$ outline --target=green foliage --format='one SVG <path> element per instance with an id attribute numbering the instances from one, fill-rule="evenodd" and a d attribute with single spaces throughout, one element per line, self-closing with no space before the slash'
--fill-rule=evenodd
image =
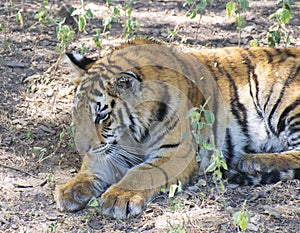
<path id="1" fill-rule="evenodd" d="M 46 231 L 46 233 L 55 233 L 56 231 L 57 226 L 57 222 L 53 222 L 55 223 L 51 223 L 48 227 Z"/>
<path id="2" fill-rule="evenodd" d="M 89 48 L 87 47 L 85 43 L 84 43 L 81 45 L 80 54 L 84 54 L 89 52 Z"/>
<path id="3" fill-rule="evenodd" d="M 244 232 L 248 227 L 248 225 L 250 221 L 251 217 L 249 212 L 247 211 L 245 205 L 246 207 L 247 200 L 245 200 L 242 206 L 242 207 L 241 211 L 236 212 L 233 217 L 234 219 L 235 224 L 238 225 Z"/>
<path id="4" fill-rule="evenodd" d="M 195 40 L 197 40 L 198 34 L 203 13 L 208 5 L 209 5 L 214 1 L 212 0 L 186 0 L 186 1 L 183 6 L 185 7 L 188 6 L 189 8 L 186 14 L 186 16 L 192 19 L 196 18 L 197 15 L 200 15 L 199 20 L 197 24 L 197 29 L 195 33 Z M 174 36 L 175 35 L 170 34 L 169 38 L 170 37 L 174 38 Z M 179 32 L 174 29 L 173 34 L 176 32 L 177 35 L 177 32 Z M 183 38 L 182 40 L 182 42 L 187 39 Z"/>
<path id="5" fill-rule="evenodd" d="M 283 38 L 285 41 L 286 47 L 289 42 L 289 39 L 290 33 L 285 26 L 285 25 L 290 23 L 290 22 L 293 17 L 292 6 L 295 5 L 294 1 L 292 0 L 277 0 L 277 6 L 282 7 L 268 17 L 271 19 L 275 18 L 276 20 L 275 24 L 270 27 L 268 34 L 268 38 L 269 46 L 273 47 L 280 44 Z"/>
<path id="6" fill-rule="evenodd" d="M 128 39 L 128 37 L 135 34 L 135 32 L 139 30 L 140 29 L 140 25 L 138 21 L 137 21 L 135 17 L 132 17 L 133 8 L 132 5 L 132 0 L 127 0 L 123 9 L 124 13 L 124 20 L 123 31 L 124 29 L 123 35 L 125 35 L 125 38 Z"/>
<path id="7" fill-rule="evenodd" d="M 46 148 L 38 147 L 33 147 L 33 151 L 38 152 L 38 161 L 40 162 L 44 159 L 45 153 L 46 155 L 47 150 Z"/>
<path id="8" fill-rule="evenodd" d="M 70 126 L 70 138 L 68 144 L 71 148 L 76 148 L 75 141 L 74 142 L 75 132 L 75 126 L 73 122 Z"/>
<path id="9" fill-rule="evenodd" d="M 228 17 L 233 17 L 233 19 L 236 23 L 237 21 L 237 29 L 239 33 L 239 40 L 238 45 L 240 46 L 241 33 L 241 29 L 245 28 L 246 24 L 246 22 L 245 18 L 241 15 L 243 11 L 250 9 L 248 0 L 231 0 L 233 1 L 229 1 L 226 5 L 226 9 Z"/>
<path id="10" fill-rule="evenodd" d="M 203 130 L 207 127 L 212 127 L 215 121 L 214 114 L 210 110 L 206 109 L 207 104 L 209 100 L 209 97 L 206 102 L 202 105 L 199 108 L 195 107 L 190 110 L 187 115 L 191 120 L 192 131 L 191 132 L 194 137 L 196 142 L 200 149 L 197 156 L 201 161 L 201 154 L 199 154 L 203 148 L 204 149 L 212 153 L 211 158 L 210 164 L 206 171 L 209 172 L 213 172 L 214 181 L 219 184 L 219 185 L 223 194 L 225 191 L 225 187 L 222 181 L 222 174 L 221 170 L 223 169 L 227 170 L 228 168 L 224 157 L 221 150 L 217 148 L 214 143 L 214 137 L 215 136 L 211 135 L 211 142 L 207 142 L 207 140 L 202 134 Z M 186 133 L 183 137 L 187 137 Z"/>
<path id="11" fill-rule="evenodd" d="M 24 23 L 23 16 L 23 11 L 24 11 L 22 7 L 17 13 L 16 16 L 15 15 L 17 21 L 19 22 L 21 27 L 23 27 Z"/>
<path id="12" fill-rule="evenodd" d="M 56 27 L 57 38 L 59 41 L 59 42 L 56 47 L 57 51 L 58 51 L 62 54 L 64 54 L 66 52 L 66 48 L 70 45 L 71 41 L 73 38 L 75 34 L 75 31 L 71 30 L 69 26 L 64 24 L 65 19 L 58 23 L 58 24 Z"/>
<path id="13" fill-rule="evenodd" d="M 190 19 L 194 19 L 197 15 L 201 13 L 202 14 L 201 12 L 206 9 L 207 5 L 209 5 L 211 4 L 213 0 L 186 0 L 185 4 L 184 2 L 184 7 L 187 6 L 191 7 L 190 8 L 186 14 L 186 16 L 192 18 Z"/>
<path id="14" fill-rule="evenodd" d="M 51 18 L 51 13 L 48 7 L 49 7 L 49 3 L 48 0 L 44 0 L 43 3 L 42 7 L 39 9 L 38 14 L 37 12 L 34 16 L 34 19 L 38 20 L 38 22 L 51 23 L 55 22 L 54 21 L 52 17 Z"/>
<path id="15" fill-rule="evenodd" d="M 85 29 L 87 22 L 86 18 L 91 18 L 91 20 L 94 16 L 91 10 L 89 9 L 86 10 L 85 7 L 84 0 L 81 0 L 81 8 L 77 9 L 76 9 L 72 12 L 71 16 L 78 16 L 78 28 L 79 32 L 85 32 Z"/>

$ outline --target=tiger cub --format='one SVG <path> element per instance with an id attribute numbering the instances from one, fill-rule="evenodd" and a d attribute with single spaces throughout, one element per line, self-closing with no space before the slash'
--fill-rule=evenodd
<path id="1" fill-rule="evenodd" d="M 75 127 L 75 141 L 78 151 L 84 156 L 80 172 L 67 183 L 56 187 L 55 197 L 59 210 L 75 211 L 83 208 L 92 197 L 102 197 L 102 213 L 119 219 L 139 215 L 148 201 L 163 188 L 180 181 L 184 183 L 200 168 L 202 172 L 209 163 L 209 152 L 203 152 L 200 167 L 195 158 L 197 147 L 192 136 L 184 137 L 185 132 L 190 132 L 191 128 L 187 113 L 191 107 L 202 105 L 209 99 L 208 106 L 214 112 L 216 121 L 213 127 L 203 129 L 203 137 L 211 142 L 213 134 L 217 146 L 221 148 L 229 168 L 225 173 L 229 181 L 244 185 L 264 184 L 291 179 L 300 179 L 300 48 L 281 49 L 263 48 L 252 48 L 248 49 L 238 48 L 207 49 L 186 53 L 180 52 L 147 39 L 139 39 L 121 45 L 119 49 L 114 50 L 110 56 L 94 60 L 79 55 L 67 54 L 68 59 L 78 72 L 74 82 L 78 85 L 73 108 L 73 120 Z"/>

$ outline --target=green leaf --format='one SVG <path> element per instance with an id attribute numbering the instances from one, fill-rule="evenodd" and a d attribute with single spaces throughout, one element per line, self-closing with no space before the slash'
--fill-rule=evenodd
<path id="1" fill-rule="evenodd" d="M 116 6 L 113 11 L 114 15 L 119 16 L 120 16 L 120 11 Z"/>
<path id="2" fill-rule="evenodd" d="M 202 0 L 197 6 L 198 9 L 203 10 L 206 8 L 207 4 L 206 0 Z"/>
<path id="3" fill-rule="evenodd" d="M 287 24 L 289 23 L 293 16 L 291 12 L 289 11 L 291 10 L 286 9 L 282 9 L 281 14 L 281 18 L 280 16 L 282 23 Z"/>
<path id="4" fill-rule="evenodd" d="M 103 26 L 108 26 L 111 22 L 111 17 L 106 17 L 108 18 L 103 18 L 102 23 Z"/>
<path id="5" fill-rule="evenodd" d="M 241 219 L 239 225 L 244 232 L 248 227 L 248 222 L 245 215 L 243 214 L 241 217 Z"/>
<path id="6" fill-rule="evenodd" d="M 197 16 L 198 10 L 195 8 L 190 16 L 191 19 L 193 19 Z"/>
<path id="7" fill-rule="evenodd" d="M 203 143 L 203 147 L 208 150 L 210 151 L 215 149 L 214 145 L 209 143 Z"/>
<path id="8" fill-rule="evenodd" d="M 208 125 L 213 125 L 215 121 L 215 117 L 212 111 L 208 110 L 204 110 L 206 121 Z"/>
<path id="9" fill-rule="evenodd" d="M 226 9 L 228 17 L 231 17 L 233 13 L 234 13 L 236 9 L 235 6 L 235 2 L 231 1 L 226 4 Z"/>
<path id="10" fill-rule="evenodd" d="M 217 165 L 216 161 L 214 161 L 207 167 L 206 172 L 212 172 L 216 170 L 217 166 Z"/>
<path id="11" fill-rule="evenodd" d="M 233 216 L 235 224 L 237 224 L 238 225 L 240 221 L 241 211 L 237 211 L 239 212 L 235 212 Z"/>
<path id="12" fill-rule="evenodd" d="M 94 17 L 94 16 L 91 10 L 89 9 L 87 10 L 86 11 L 86 16 L 91 19 Z"/>
<path id="13" fill-rule="evenodd" d="M 225 159 L 223 159 L 220 161 L 222 167 L 224 168 L 222 169 L 228 170 L 228 166 Z"/>
<path id="14" fill-rule="evenodd" d="M 97 198 L 93 197 L 92 198 L 88 203 L 87 205 L 91 207 L 98 207 L 99 206 L 99 202 L 98 202 Z"/>
<path id="15" fill-rule="evenodd" d="M 82 32 L 83 32 L 86 26 L 86 18 L 84 16 L 80 15 L 79 18 L 79 23 L 78 21 L 79 25 L 79 31 Z"/>
<path id="16" fill-rule="evenodd" d="M 240 0 L 240 2 L 242 9 L 246 10 L 250 9 L 248 0 Z"/>
<path id="17" fill-rule="evenodd" d="M 35 151 L 39 151 L 43 149 L 40 147 L 33 147 L 34 152 Z"/>
<path id="18" fill-rule="evenodd" d="M 34 15 L 34 19 L 40 20 L 45 14 L 46 12 L 43 10 L 40 11 L 36 14 Z"/>

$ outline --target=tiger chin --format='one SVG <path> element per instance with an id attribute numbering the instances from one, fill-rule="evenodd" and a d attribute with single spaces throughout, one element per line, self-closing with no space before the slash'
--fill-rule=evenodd
<path id="1" fill-rule="evenodd" d="M 75 143 L 79 153 L 84 156 L 80 171 L 68 183 L 57 186 L 54 194 L 59 210 L 74 211 L 84 208 L 92 197 L 101 197 L 103 214 L 120 219 L 140 215 L 147 202 L 162 189 L 178 182 L 187 183 L 193 175 L 204 171 L 209 164 L 210 156 L 209 152 L 203 151 L 200 165 L 196 160 L 197 146 L 192 136 L 183 137 L 184 133 L 192 131 L 186 114 L 192 107 L 202 105 L 209 99 L 208 106 L 215 113 L 216 122 L 212 128 L 202 130 L 203 137 L 208 141 L 215 140 L 216 145 L 221 148 L 229 169 L 224 172 L 229 181 L 243 185 L 253 185 L 270 183 L 292 179 L 300 179 L 300 48 L 281 49 L 263 48 L 254 48 L 246 49 L 240 48 L 206 49 L 184 53 L 163 46 L 151 40 L 139 39 L 123 44 L 109 56 L 95 60 L 78 55 L 67 54 L 67 59 L 77 72 L 74 82 L 77 86 L 73 109 L 73 120 L 75 127 Z"/>

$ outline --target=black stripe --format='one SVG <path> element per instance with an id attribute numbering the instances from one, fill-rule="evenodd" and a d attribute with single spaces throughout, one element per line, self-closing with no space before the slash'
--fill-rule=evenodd
<path id="1" fill-rule="evenodd" d="M 275 125 L 274 127 L 271 123 L 271 121 L 276 110 L 281 102 L 286 90 L 290 85 L 297 77 L 297 75 L 300 71 L 300 66 L 299 66 L 294 74 L 290 73 L 290 74 L 287 78 L 280 93 L 279 97 L 276 102 L 273 106 L 273 107 L 268 117 L 268 124 L 271 131 L 273 133 L 278 136 L 278 130 L 275 130 Z M 283 114 L 287 111 L 284 111 L 284 113 L 280 115 L 283 117 L 287 114 Z M 278 124 L 281 124 L 279 120 L 276 126 L 276 128 Z M 293 67 L 293 68 L 294 69 L 296 66 Z"/>
<path id="2" fill-rule="evenodd" d="M 158 108 L 155 114 L 154 120 L 161 121 L 159 122 L 163 121 L 168 112 L 168 107 L 166 103 L 160 102 L 158 104 Z"/>
<path id="3" fill-rule="evenodd" d="M 268 59 L 268 63 L 272 63 L 273 61 L 273 59 L 274 55 L 267 49 L 262 50 L 264 51 Z"/>
<path id="4" fill-rule="evenodd" d="M 300 168 L 296 168 L 294 171 L 294 179 L 299 179 L 300 181 Z"/>
<path id="5" fill-rule="evenodd" d="M 284 50 L 287 56 L 287 57 L 291 57 L 295 58 L 298 56 L 296 55 L 293 53 L 292 53 L 290 49 L 286 49 Z"/>
<path id="6" fill-rule="evenodd" d="M 111 104 L 111 108 L 115 108 L 114 107 L 116 103 L 114 99 L 112 100 L 110 106 Z"/>
<path id="7" fill-rule="evenodd" d="M 103 95 L 98 89 L 94 88 L 93 87 L 90 91 L 91 94 L 98 97 L 98 96 L 102 96 Z"/>
<path id="8" fill-rule="evenodd" d="M 254 68 L 252 64 L 250 59 L 249 58 L 246 54 L 242 54 L 242 57 L 245 62 L 247 66 L 248 74 L 248 80 L 250 92 L 250 96 L 252 97 L 252 101 L 254 106 L 256 110 L 256 112 L 260 119 L 264 118 L 263 117 L 262 113 L 261 108 L 262 107 L 258 106 L 259 101 L 258 96 L 259 89 L 258 84 L 257 76 L 254 72 Z M 255 86 L 256 94 L 254 99 L 253 90 L 254 92 L 253 87 L 251 84 L 251 74 L 253 74 L 252 77 L 255 83 Z"/>
<path id="9" fill-rule="evenodd" d="M 232 137 L 230 131 L 230 129 L 228 128 L 226 128 L 225 143 L 226 147 L 224 153 L 224 157 L 225 155 L 226 162 L 228 166 L 231 166 L 232 160 L 232 159 L 235 155 L 234 154 L 234 150 L 232 142 Z"/>
<path id="10" fill-rule="evenodd" d="M 286 125 L 286 119 L 290 112 L 294 110 L 296 107 L 300 106 L 300 98 L 299 98 L 287 107 L 285 109 L 281 114 L 279 118 L 277 126 L 277 130 L 276 134 L 278 135 L 285 129 Z M 290 122 L 296 118 L 300 117 L 300 113 L 297 114 L 289 119 L 289 123 Z"/>
<path id="11" fill-rule="evenodd" d="M 177 143 L 175 144 L 165 144 L 159 147 L 159 151 L 161 149 L 170 149 L 178 147 L 180 144 L 181 143 Z"/>
<path id="12" fill-rule="evenodd" d="M 289 132 L 289 136 L 290 136 L 295 133 L 298 132 L 300 132 L 300 127 L 294 127 L 290 129 Z"/>

